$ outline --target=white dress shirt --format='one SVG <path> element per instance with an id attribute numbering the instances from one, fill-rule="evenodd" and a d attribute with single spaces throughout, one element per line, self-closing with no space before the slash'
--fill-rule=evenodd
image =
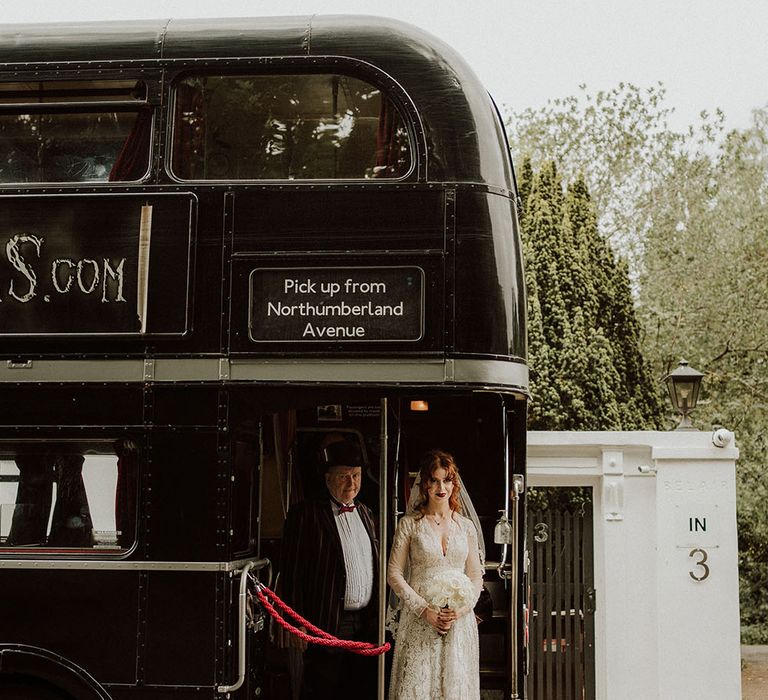
<path id="1" fill-rule="evenodd" d="M 346 570 L 346 584 L 344 609 L 348 611 L 359 610 L 367 606 L 371 599 L 373 586 L 373 554 L 370 539 L 356 507 L 355 511 L 340 513 L 338 504 L 332 501 L 334 517 L 341 542 Z"/>

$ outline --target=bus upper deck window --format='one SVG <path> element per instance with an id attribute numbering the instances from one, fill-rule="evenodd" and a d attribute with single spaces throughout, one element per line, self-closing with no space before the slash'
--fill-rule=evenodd
<path id="1" fill-rule="evenodd" d="M 175 175 L 182 180 L 291 180 L 401 178 L 410 171 L 412 160 L 411 147 L 404 122 L 391 100 L 377 88 L 356 78 L 330 74 L 297 75 L 203 76 L 188 77 L 176 85 L 172 167 Z"/>
<path id="2" fill-rule="evenodd" d="M 101 81 L 50 81 L 0 84 L 0 183 L 79 183 L 137 181 L 144 177 L 148 170 L 152 122 L 152 107 L 148 104 L 146 83 L 133 80 L 105 80 Z"/>

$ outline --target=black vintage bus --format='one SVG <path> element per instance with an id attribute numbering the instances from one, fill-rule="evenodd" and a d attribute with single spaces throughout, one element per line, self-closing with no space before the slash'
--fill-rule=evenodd
<path id="1" fill-rule="evenodd" d="M 480 516 L 487 546 L 486 584 L 494 603 L 494 616 L 481 624 L 481 682 L 489 698 L 522 698 L 525 651 L 522 513 L 527 385 L 524 288 L 513 175 L 502 124 L 492 101 L 462 60 L 447 46 L 411 26 L 379 18 L 338 16 L 0 26 L 0 644 L 0 698 L 30 700 L 294 698 L 295 660 L 274 642 L 274 626 L 249 599 L 252 576 L 277 588 L 282 526 L 289 506 L 319 488 L 318 455 L 324 444 L 340 436 L 358 441 L 366 459 L 362 497 L 376 512 L 384 559 L 422 450 L 437 446 L 454 453 Z M 500 510 L 509 517 L 511 533 L 493 540 Z M 380 694 L 385 687 L 386 660 L 381 657 Z M 382 638 L 385 600 L 379 602 Z"/>

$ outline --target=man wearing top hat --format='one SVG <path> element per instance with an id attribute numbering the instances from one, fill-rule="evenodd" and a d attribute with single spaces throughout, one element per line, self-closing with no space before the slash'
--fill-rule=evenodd
<path id="1" fill-rule="evenodd" d="M 284 527 L 280 590 L 286 602 L 310 622 L 339 638 L 375 642 L 377 615 L 377 599 L 378 545 L 371 511 L 357 499 L 362 477 L 362 456 L 359 446 L 347 440 L 330 443 L 323 451 L 326 492 L 320 497 L 298 503 L 291 507 Z M 374 698 L 377 666 L 375 657 L 366 657 L 313 644 L 307 646 L 298 640 L 293 643 L 304 649 L 304 679 L 301 698 L 330 698 L 336 693 L 352 693 L 351 697 Z"/>

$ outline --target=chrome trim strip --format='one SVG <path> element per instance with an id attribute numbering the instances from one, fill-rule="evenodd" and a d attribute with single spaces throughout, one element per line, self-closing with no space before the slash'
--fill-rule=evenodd
<path id="1" fill-rule="evenodd" d="M 230 572 L 238 571 L 254 559 L 245 559 L 228 562 L 179 562 L 157 561 L 126 561 L 122 560 L 106 561 L 51 559 L 0 559 L 0 569 L 47 569 L 70 570 L 111 570 L 153 571 Z"/>
<path id="2" fill-rule="evenodd" d="M 397 383 L 442 384 L 475 384 L 483 386 L 508 386 L 526 392 L 528 388 L 528 367 L 522 363 L 497 360 L 465 359 L 432 360 L 360 359 L 329 360 L 325 359 L 230 359 L 222 357 L 184 359 L 120 359 L 56 360 L 36 359 L 30 364 L 24 363 L 23 371 L 9 365 L 0 364 L 0 383 L 79 382 L 135 382 L 232 381 L 362 383 L 391 384 Z"/>

